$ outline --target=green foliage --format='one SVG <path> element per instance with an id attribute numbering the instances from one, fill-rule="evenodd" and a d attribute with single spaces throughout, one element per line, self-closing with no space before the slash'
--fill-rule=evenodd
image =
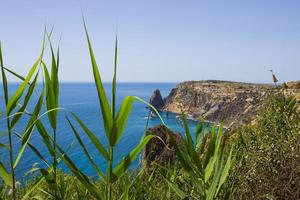
<path id="1" fill-rule="evenodd" d="M 182 191 L 177 185 L 170 180 L 167 180 L 168 185 L 176 192 L 181 199 L 187 198 L 200 199 L 211 199 L 220 198 L 224 200 L 225 196 L 220 196 L 220 191 L 229 174 L 232 163 L 232 153 L 233 149 L 232 147 L 226 161 L 224 152 L 225 138 L 223 135 L 223 129 L 222 125 L 218 128 L 214 125 L 209 132 L 205 132 L 204 127 L 204 122 L 199 122 L 195 135 L 196 137 L 194 142 L 191 135 L 185 115 L 183 113 L 181 118 L 185 129 L 185 133 L 183 138 L 184 144 L 181 148 L 175 141 L 172 135 L 170 135 L 171 139 L 175 145 L 175 150 L 182 167 L 188 174 L 188 180 L 192 186 L 193 185 L 192 189 L 186 192 Z M 221 194 L 228 196 L 227 192 Z"/>
<path id="2" fill-rule="evenodd" d="M 254 125 L 249 125 L 243 128 L 238 131 L 240 143 L 239 141 L 237 160 L 234 166 L 231 176 L 231 184 L 236 186 L 235 199 L 298 199 L 300 196 L 299 187 L 300 189 L 300 146 L 300 115 L 297 103 L 295 97 L 285 95 L 283 91 L 273 91 L 269 96 L 268 100 Z"/>
<path id="3" fill-rule="evenodd" d="M 41 52 L 42 52 L 37 60 L 30 69 L 29 72 L 25 78 L 21 78 L 23 82 L 19 86 L 13 93 L 10 98 L 9 95 L 8 84 L 6 76 L 7 67 L 5 69 L 2 54 L 2 48 L 0 43 L 0 59 L 2 82 L 4 94 L 4 106 L 6 110 L 4 118 L 6 122 L 6 128 L 5 132 L 8 136 L 8 144 L 3 144 L 1 145 L 7 147 L 9 154 L 9 170 L 5 168 L 1 161 L 0 164 L 0 176 L 4 181 L 10 188 L 12 194 L 12 198 L 15 199 L 17 198 L 16 189 L 15 170 L 27 144 L 32 132 L 34 128 L 36 118 L 38 118 L 41 108 L 41 103 L 43 99 L 43 92 L 41 95 L 32 113 L 30 113 L 30 118 L 21 139 L 22 143 L 20 148 L 17 153 L 17 158 L 13 157 L 15 149 L 12 142 L 13 138 L 14 128 L 18 122 L 21 116 L 25 113 L 25 109 L 27 105 L 31 98 L 35 85 L 38 75 L 36 75 L 33 81 L 31 79 L 34 74 L 37 74 L 38 65 L 40 64 L 44 49 L 44 45 Z M 18 103 L 24 94 L 29 84 L 30 86 L 26 93 L 22 104 Z M 22 77 L 12 72 L 12 74 L 19 78 Z M 20 108 L 15 112 L 17 105 L 20 105 Z M 7 71 L 11 73 L 12 70 Z"/>

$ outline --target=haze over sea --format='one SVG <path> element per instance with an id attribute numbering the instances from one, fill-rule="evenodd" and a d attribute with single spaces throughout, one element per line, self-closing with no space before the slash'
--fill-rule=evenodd
<path id="1" fill-rule="evenodd" d="M 65 108 L 59 112 L 59 121 L 57 133 L 58 143 L 64 150 L 68 149 L 68 154 L 71 158 L 84 173 L 91 176 L 96 175 L 93 170 L 76 139 L 74 134 L 71 130 L 65 118 L 65 114 L 71 117 L 70 112 L 71 111 L 78 115 L 87 126 L 99 137 L 101 141 L 106 147 L 107 143 L 102 123 L 100 108 L 98 102 L 98 97 L 94 83 L 62 83 L 60 86 L 60 108 Z M 136 101 L 130 115 L 126 130 L 118 146 L 116 146 L 114 164 L 116 164 L 139 143 L 141 138 L 144 133 L 147 121 L 148 110 L 144 104 Z M 162 96 L 166 97 L 169 93 L 176 85 L 176 83 L 118 83 L 117 88 L 117 106 L 119 107 L 124 96 L 132 95 L 137 96 L 147 101 L 149 100 L 152 94 L 155 89 L 160 89 Z M 17 169 L 17 175 L 19 179 L 22 179 L 21 175 L 28 171 L 32 168 L 32 163 L 38 163 L 37 166 L 44 166 L 33 151 L 27 146 L 23 155 Z M 104 172 L 106 168 L 104 160 L 99 154 L 85 134 L 81 130 L 80 135 L 91 155 Z M 38 132 L 34 131 L 30 141 L 44 156 L 50 158 Z M 171 115 L 167 118 L 162 114 L 164 121 L 172 130 L 180 132 L 182 128 L 180 124 L 176 119 L 174 115 Z M 23 117 L 16 130 L 20 133 L 24 132 L 28 118 Z M 9 163 L 7 157 L 8 152 L 0 148 L 0 157 L 7 167 Z M 149 121 L 148 128 L 160 123 L 159 118 L 154 118 Z M 111 91 L 111 85 L 105 82 L 104 86 L 108 97 L 110 97 Z M 15 91 L 18 85 L 16 82 L 9 85 L 9 91 Z M 3 104 L 3 91 L 0 90 L 1 111 L 4 111 Z M 37 95 L 33 95 L 33 100 L 28 110 L 33 109 Z M 5 120 L 0 120 L 0 130 L 5 130 Z M 14 143 L 19 148 L 20 142 L 15 136 Z M 137 167 L 140 161 L 138 158 L 131 167 Z M 8 140 L 5 136 L 0 139 L 4 143 Z M 41 120 L 48 122 L 46 114 Z M 190 121 L 190 123 L 193 130 L 196 124 Z M 62 169 L 67 171 L 67 167 L 62 165 Z M 37 87 L 41 89 L 41 84 Z"/>

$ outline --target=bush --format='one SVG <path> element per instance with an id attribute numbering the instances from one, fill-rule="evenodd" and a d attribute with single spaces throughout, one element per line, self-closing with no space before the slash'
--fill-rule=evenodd
<path id="1" fill-rule="evenodd" d="M 233 198 L 236 199 L 299 199 L 300 197 L 300 115 L 297 103 L 295 97 L 287 97 L 282 90 L 275 94 L 270 92 L 268 100 L 265 104 L 263 110 L 259 115 L 255 124 L 244 127 L 237 131 L 240 136 L 239 144 L 237 147 L 238 153 L 234 167 L 231 175 L 230 182 L 236 189 Z"/>

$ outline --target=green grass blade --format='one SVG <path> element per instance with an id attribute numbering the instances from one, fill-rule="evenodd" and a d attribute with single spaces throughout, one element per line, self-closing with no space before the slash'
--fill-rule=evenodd
<path id="1" fill-rule="evenodd" d="M 217 136 L 216 129 L 216 125 L 213 125 L 213 126 L 210 131 L 208 135 L 210 137 L 208 141 L 208 139 L 205 141 L 209 143 L 206 145 L 208 145 L 207 149 L 205 153 L 205 159 L 203 164 L 205 168 L 208 164 L 208 163 L 210 160 L 214 153 L 216 143 L 215 141 Z"/>
<path id="2" fill-rule="evenodd" d="M 54 98 L 54 107 L 58 108 L 58 101 L 59 87 L 58 72 L 58 68 L 57 64 L 59 63 L 59 60 L 56 60 L 54 53 L 54 52 L 51 41 L 49 36 L 48 35 L 48 40 L 50 45 L 51 53 L 51 60 L 52 58 L 51 65 L 51 84 L 53 92 Z M 57 55 L 59 58 L 59 51 L 58 49 L 58 55 Z M 58 112 L 54 112 L 56 116 L 57 113 Z"/>
<path id="3" fill-rule="evenodd" d="M 116 119 L 117 135 L 116 144 L 121 138 L 123 133 L 124 133 L 128 119 L 130 113 L 135 99 L 133 96 L 127 96 L 123 101 L 117 114 Z M 115 145 L 115 143 L 112 144 Z"/>
<path id="4" fill-rule="evenodd" d="M 5 67 L 3 67 L 4 69 L 5 70 L 13 75 L 18 78 L 22 81 L 25 81 L 25 78 L 17 73 Z"/>
<path id="5" fill-rule="evenodd" d="M 197 142 L 201 133 L 202 135 L 205 127 L 205 123 L 203 119 L 200 119 L 198 123 L 197 124 L 195 135 L 196 137 L 195 138 Z"/>
<path id="6" fill-rule="evenodd" d="M 61 148 L 60 146 L 56 144 L 57 149 L 58 149 L 63 156 L 61 157 L 64 162 L 68 167 L 81 183 L 82 184 L 87 188 L 92 195 L 98 199 L 102 199 L 102 197 L 100 193 L 98 188 L 92 183 L 91 182 L 88 178 L 88 177 L 83 174 L 76 166 L 67 155 Z"/>
<path id="7" fill-rule="evenodd" d="M 6 107 L 7 111 L 7 114 L 8 116 L 15 107 L 17 103 L 21 97 L 25 89 L 29 83 L 31 78 L 36 70 L 41 61 L 41 57 L 39 57 L 37 61 L 34 63 L 26 77 L 24 82 L 22 82 L 18 89 L 16 91 L 9 100 Z"/>
<path id="8" fill-rule="evenodd" d="M 100 102 L 101 111 L 103 119 L 103 122 L 106 134 L 108 139 L 110 138 L 110 131 L 112 127 L 113 123 L 113 119 L 109 104 L 102 82 L 99 71 L 98 66 L 95 59 L 87 29 L 85 21 L 83 19 L 86 36 L 88 42 L 88 46 L 91 60 L 94 78 L 98 94 L 99 104 Z"/>
<path id="9" fill-rule="evenodd" d="M 185 135 L 186 146 L 188 147 L 188 151 L 191 147 L 192 149 L 194 145 L 193 140 L 191 136 L 190 130 L 188 124 L 188 122 L 186 116 L 182 110 L 181 118 L 182 122 L 185 132 L 184 136 Z"/>
<path id="10" fill-rule="evenodd" d="M 214 166 L 217 161 L 220 157 L 221 153 L 220 152 L 221 141 L 223 136 L 222 126 L 220 126 L 219 129 L 218 134 L 217 132 L 216 140 L 213 140 L 214 144 L 215 143 L 213 151 L 211 151 L 211 157 L 206 167 L 205 168 L 205 182 L 207 182 L 210 178 L 213 172 Z"/>
<path id="11" fill-rule="evenodd" d="M 221 175 L 220 180 L 218 186 L 217 192 L 215 193 L 218 193 L 222 186 L 225 182 L 229 174 L 229 171 L 231 168 L 233 160 L 232 159 L 232 154 L 234 147 L 231 148 L 231 149 L 225 165 Z"/>
<path id="12" fill-rule="evenodd" d="M 76 114 L 72 113 L 71 113 L 75 119 L 84 131 L 86 134 L 90 139 L 101 155 L 107 160 L 109 160 L 109 156 L 107 152 L 104 147 L 100 142 L 93 132 L 89 129 L 87 127 Z"/>
<path id="13" fill-rule="evenodd" d="M 32 197 L 28 196 L 33 192 L 37 190 L 37 189 L 42 183 L 44 179 L 44 177 L 42 176 L 38 178 L 31 186 L 27 192 L 26 190 L 26 193 L 22 196 L 22 200 L 25 200 Z"/>
<path id="14" fill-rule="evenodd" d="M 89 160 L 94 169 L 98 175 L 99 177 L 103 177 L 103 174 L 102 173 L 95 163 L 92 158 L 89 154 L 89 153 L 81 139 L 79 134 L 67 116 L 66 118 L 67 120 L 72 129 L 79 144 L 83 150 L 85 154 Z"/>
<path id="15" fill-rule="evenodd" d="M 46 91 L 46 102 L 47 110 L 50 110 L 58 107 L 56 107 L 55 93 L 53 89 L 53 82 L 50 77 L 49 72 L 44 62 L 42 62 L 42 63 L 44 70 L 45 77 Z M 50 122 L 52 128 L 55 129 L 56 129 L 56 114 L 57 112 L 53 111 L 55 112 L 49 112 L 48 114 L 48 118 Z"/>
<path id="16" fill-rule="evenodd" d="M 1 161 L 0 162 L 0 176 L 3 180 L 8 186 L 12 187 L 13 183 L 11 174 L 8 173 Z"/>
<path id="17" fill-rule="evenodd" d="M 11 122 L 11 130 L 19 120 L 23 114 L 28 104 L 33 92 L 35 88 L 36 82 L 38 77 L 38 73 L 37 73 L 34 79 L 30 85 L 28 90 L 25 96 L 24 101 L 20 109 L 19 108 L 18 112 L 16 112 L 20 114 L 15 115 Z"/>
<path id="18" fill-rule="evenodd" d="M 114 72 L 112 86 L 112 111 L 113 119 L 115 119 L 115 115 L 116 103 L 116 84 L 117 68 L 117 62 L 118 42 L 117 37 L 116 35 L 115 44 L 115 48 L 114 65 Z"/>
<path id="19" fill-rule="evenodd" d="M 37 128 L 38 132 L 41 136 L 43 140 L 43 142 L 46 146 L 48 150 L 48 151 L 53 158 L 55 154 L 55 153 L 52 148 L 52 146 L 50 136 L 43 124 L 40 120 L 37 120 L 35 124 L 35 125 Z"/>
<path id="20" fill-rule="evenodd" d="M 4 95 L 5 103 L 7 106 L 8 102 L 8 91 L 7 80 L 6 75 L 4 69 L 3 59 L 2 55 L 2 51 L 1 42 L 0 45 L 0 61 L 1 69 L 2 79 L 3 85 Z"/>
<path id="21" fill-rule="evenodd" d="M 27 145 L 29 146 L 29 147 L 39 158 L 41 160 L 48 166 L 49 166 L 49 163 L 47 161 L 37 149 L 36 149 L 29 141 Z M 19 133 L 15 132 L 15 134 L 22 142 L 22 137 Z"/>
<path id="22" fill-rule="evenodd" d="M 20 159 L 22 156 L 26 146 L 30 138 L 35 125 L 35 123 L 37 119 L 43 104 L 43 96 L 44 96 L 43 92 L 42 92 L 37 103 L 30 119 L 27 125 L 23 136 L 22 137 L 22 144 L 17 156 L 17 157 L 14 163 L 14 168 L 16 168 L 17 164 L 18 164 Z"/>
<path id="23" fill-rule="evenodd" d="M 155 136 L 151 135 L 146 135 L 148 136 L 144 137 L 138 145 L 124 158 L 122 160 L 114 169 L 113 171 L 114 177 L 112 177 L 111 181 L 114 182 L 125 173 L 129 166 L 135 159 L 138 155 L 143 149 L 148 142 Z"/>
<path id="24" fill-rule="evenodd" d="M 1 143 L 0 144 L 0 148 L 5 149 L 9 149 L 9 145 Z"/>
<path id="25" fill-rule="evenodd" d="M 173 183 L 166 179 L 165 179 L 170 188 L 177 194 L 180 199 L 186 199 L 187 197 L 187 195 L 181 190 L 177 187 L 178 186 Z"/>
<path id="26" fill-rule="evenodd" d="M 213 200 L 217 193 L 216 193 L 220 178 L 221 174 L 223 157 L 223 150 L 222 152 L 218 154 L 221 156 L 218 156 L 216 161 L 215 162 L 213 168 L 214 166 L 214 171 L 213 175 L 212 180 L 210 183 L 208 190 L 206 190 L 206 199 L 209 200 Z"/>

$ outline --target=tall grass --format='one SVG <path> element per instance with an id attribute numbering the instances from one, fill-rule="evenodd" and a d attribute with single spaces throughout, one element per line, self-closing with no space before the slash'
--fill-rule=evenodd
<path id="1" fill-rule="evenodd" d="M 103 85 L 98 67 L 92 47 L 85 21 L 84 26 L 88 45 L 94 78 L 94 80 L 97 90 L 99 103 L 101 111 L 103 124 L 108 144 L 108 149 L 107 150 L 95 135 L 74 112 L 72 115 L 76 121 L 94 145 L 98 151 L 99 155 L 105 158 L 107 165 L 106 174 L 104 175 L 100 168 L 96 165 L 83 143 L 78 132 L 69 118 L 68 116 L 67 119 L 79 143 L 94 169 L 98 175 L 99 178 L 105 182 L 105 194 L 101 194 L 97 191 L 97 187 L 89 182 L 88 184 L 86 178 L 82 182 L 95 197 L 101 199 L 112 199 L 112 189 L 113 185 L 126 171 L 130 165 L 140 153 L 144 147 L 154 136 L 152 135 L 148 135 L 142 138 L 139 144 L 113 168 L 114 154 L 114 150 L 121 138 L 124 132 L 128 118 L 135 100 L 145 102 L 136 96 L 126 96 L 117 112 L 116 107 L 116 96 L 117 66 L 117 38 L 116 36 L 115 47 L 114 72 L 112 84 L 112 89 L 111 106 L 105 91 Z M 84 173 L 79 172 L 77 168 L 70 167 L 76 177 L 81 177 Z M 75 165 L 68 160 L 64 160 L 71 166 Z"/>
<path id="2" fill-rule="evenodd" d="M 175 142 L 174 138 L 170 133 L 171 142 L 173 142 L 178 159 L 183 169 L 187 172 L 189 181 L 192 186 L 191 190 L 187 192 L 181 190 L 177 184 L 171 180 L 166 180 L 169 186 L 181 199 L 190 198 L 197 198 L 210 200 L 219 197 L 221 189 L 227 178 L 233 161 L 232 155 L 233 149 L 232 146 L 229 154 L 225 156 L 225 142 L 226 137 L 223 136 L 223 129 L 222 125 L 218 127 L 214 124 L 208 132 L 204 122 L 205 121 L 200 121 L 197 126 L 195 133 L 195 140 L 193 140 L 184 112 L 181 116 L 181 120 L 183 123 L 184 128 L 183 147 L 179 145 Z M 225 199 L 229 198 L 230 190 L 222 193 L 221 199 Z"/>
<path id="3" fill-rule="evenodd" d="M 17 198 L 16 193 L 16 183 L 15 170 L 21 158 L 33 131 L 35 122 L 40 112 L 42 105 L 44 92 L 40 94 L 32 113 L 30 113 L 30 117 L 25 128 L 22 138 L 22 143 L 20 148 L 17 152 L 17 157 L 15 158 L 13 157 L 15 149 L 13 143 L 14 128 L 17 124 L 21 118 L 23 114 L 28 114 L 26 108 L 31 98 L 37 82 L 38 74 L 37 70 L 40 63 L 42 59 L 44 50 L 44 40 L 43 45 L 41 53 L 38 59 L 33 65 L 25 78 L 7 69 L 4 65 L 2 54 L 2 49 L 0 43 L 0 59 L 2 80 L 4 96 L 5 115 L 6 125 L 6 129 L 4 133 L 8 135 L 8 145 L 4 144 L 1 144 L 2 148 L 8 146 L 9 156 L 9 172 L 5 167 L 0 160 L 0 176 L 9 187 L 11 187 L 12 198 L 15 199 Z M 6 71 L 10 72 L 19 78 L 23 81 L 10 97 L 6 73 Z M 21 104 L 20 102 L 23 95 L 23 101 Z M 26 90 L 26 89 L 27 87 L 30 87 Z"/>

